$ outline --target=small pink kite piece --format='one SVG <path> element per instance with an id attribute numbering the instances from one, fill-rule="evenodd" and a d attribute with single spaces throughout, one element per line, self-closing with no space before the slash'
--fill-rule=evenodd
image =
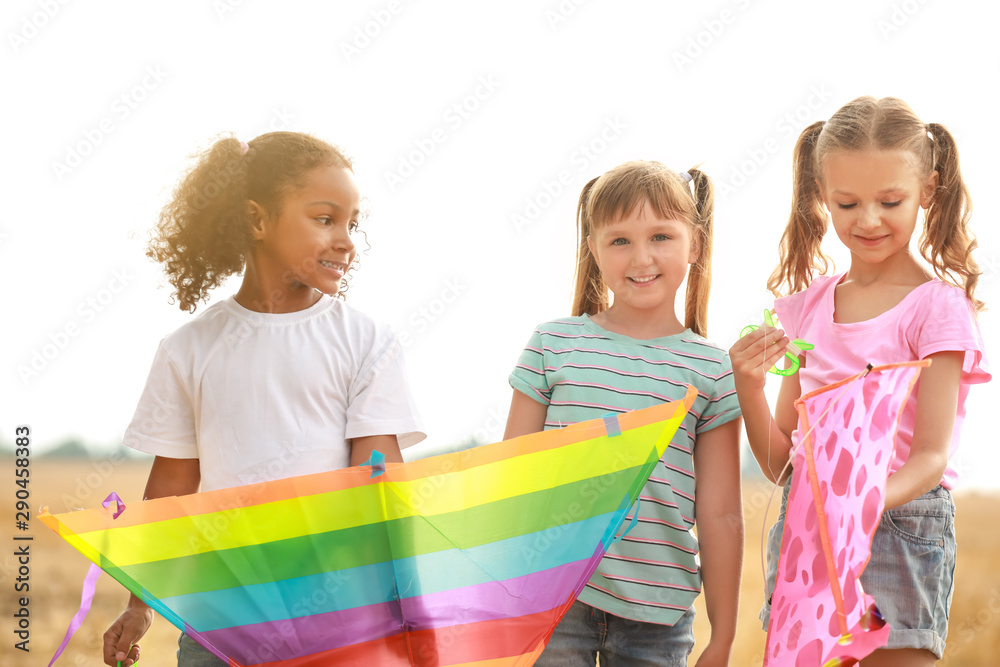
<path id="1" fill-rule="evenodd" d="M 929 360 L 879 366 L 802 396 L 795 404 L 799 415 L 799 444 L 794 451 L 793 472 L 780 551 L 777 577 L 772 603 L 764 663 L 765 667 L 846 667 L 855 664 L 888 641 L 889 626 L 884 622 L 872 597 L 864 592 L 859 579 L 871 555 L 871 542 L 883 511 L 889 466 L 894 456 L 898 420 L 922 368 L 930 364 Z"/>

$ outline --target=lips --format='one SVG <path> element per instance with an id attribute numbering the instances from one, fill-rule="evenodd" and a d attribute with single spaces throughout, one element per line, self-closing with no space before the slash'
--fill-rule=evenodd
<path id="1" fill-rule="evenodd" d="M 888 235 L 882 235 L 878 236 L 856 236 L 859 242 L 866 246 L 875 246 L 877 245 L 890 236 Z"/>
<path id="2" fill-rule="evenodd" d="M 320 259 L 319 261 L 319 265 L 333 272 L 339 276 L 343 276 L 346 271 L 347 267 L 346 263 L 334 262 Z"/>
<path id="3" fill-rule="evenodd" d="M 634 284 L 639 285 L 646 285 L 652 282 L 658 278 L 659 274 L 655 275 L 643 276 L 628 277 L 628 280 Z"/>

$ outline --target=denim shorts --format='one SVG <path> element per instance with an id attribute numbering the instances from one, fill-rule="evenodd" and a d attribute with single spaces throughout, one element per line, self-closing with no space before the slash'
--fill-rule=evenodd
<path id="1" fill-rule="evenodd" d="M 887 649 L 909 648 L 930 650 L 939 660 L 943 655 L 953 592 L 956 546 L 954 527 L 955 506 L 949 491 L 940 485 L 925 494 L 901 506 L 884 512 L 873 539 L 871 558 L 860 579 L 865 592 L 873 596 L 883 616 L 891 626 Z M 788 494 L 791 483 L 785 485 L 778 521 L 769 532 L 766 587 L 768 599 L 773 592 Z M 764 630 L 768 626 L 770 603 L 769 599 L 764 602 L 760 615 Z"/>
<path id="2" fill-rule="evenodd" d="M 181 633 L 178 642 L 179 648 L 177 652 L 178 667 L 226 667 L 228 663 L 224 662 L 214 654 L 197 642 L 187 634 Z"/>
<path id="3" fill-rule="evenodd" d="M 601 667 L 686 667 L 688 657 L 694 646 L 693 624 L 695 613 L 693 606 L 672 626 L 642 622 L 618 617 L 577 600 L 557 626 L 546 648 L 535 664 L 538 667 L 593 667 L 599 654 Z"/>

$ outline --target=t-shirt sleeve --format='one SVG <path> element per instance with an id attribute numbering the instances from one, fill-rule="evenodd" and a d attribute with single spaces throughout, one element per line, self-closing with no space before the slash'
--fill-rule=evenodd
<path id="1" fill-rule="evenodd" d="M 133 449 L 158 456 L 182 459 L 199 458 L 199 454 L 192 397 L 187 381 L 188 377 L 183 368 L 170 356 L 168 339 L 164 339 L 159 346 L 133 418 L 123 437 L 123 443 Z"/>
<path id="2" fill-rule="evenodd" d="M 984 383 L 990 380 L 991 376 L 985 354 L 985 348 L 972 305 L 963 290 L 942 284 L 932 299 L 920 299 L 913 320 L 913 338 L 917 358 L 922 359 L 939 352 L 950 351 L 965 351 L 962 382 L 970 384 Z"/>
<path id="3" fill-rule="evenodd" d="M 695 430 L 696 434 L 711 430 L 741 416 L 741 410 L 735 389 L 734 380 L 730 359 L 728 354 L 723 357 L 719 372 L 707 393 L 708 397 L 707 403 L 699 416 Z"/>
<path id="4" fill-rule="evenodd" d="M 779 327 L 784 330 L 790 339 L 799 338 L 802 325 L 803 310 L 808 292 L 804 290 L 797 293 L 776 299 L 774 303 L 774 311 L 778 318 Z"/>
<path id="5" fill-rule="evenodd" d="M 346 417 L 345 437 L 349 439 L 374 435 L 396 435 L 401 450 L 425 439 L 405 370 L 402 346 L 389 327 L 380 327 L 375 342 L 350 387 Z"/>
<path id="6" fill-rule="evenodd" d="M 537 328 L 532 334 L 509 377 L 509 382 L 512 388 L 523 393 L 546 406 L 550 404 L 551 390 L 545 372 L 544 355 L 541 336 Z"/>

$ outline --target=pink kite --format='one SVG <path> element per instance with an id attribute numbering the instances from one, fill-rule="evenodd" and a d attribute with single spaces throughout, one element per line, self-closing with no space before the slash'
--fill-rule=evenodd
<path id="1" fill-rule="evenodd" d="M 872 597 L 864 592 L 858 580 L 870 557 L 871 542 L 883 511 L 888 468 L 894 456 L 898 420 L 922 368 L 930 364 L 929 360 L 879 366 L 807 394 L 795 402 L 799 417 L 800 444 L 794 453 L 792 478 L 780 551 L 776 584 L 773 595 L 764 663 L 766 667 L 844 667 L 853 665 L 887 642 L 889 630 Z"/>

